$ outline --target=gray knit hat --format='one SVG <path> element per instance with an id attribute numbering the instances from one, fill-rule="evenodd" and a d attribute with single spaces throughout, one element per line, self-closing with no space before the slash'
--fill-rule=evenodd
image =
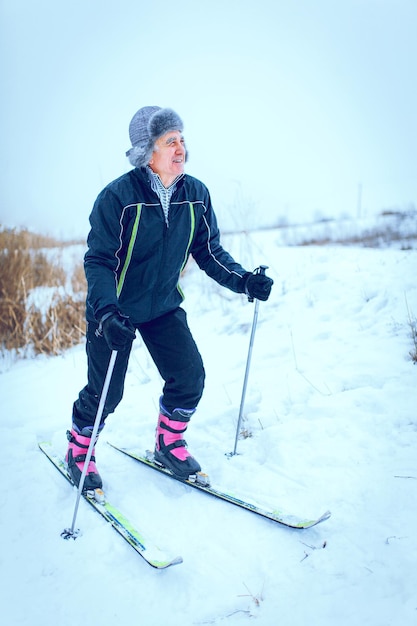
<path id="1" fill-rule="evenodd" d="M 183 131 L 183 124 L 181 118 L 172 109 L 155 106 L 147 106 L 138 110 L 133 117 L 129 126 L 129 134 L 132 146 L 126 153 L 131 164 L 135 167 L 142 167 L 146 166 L 151 158 L 156 140 L 169 131 Z"/>

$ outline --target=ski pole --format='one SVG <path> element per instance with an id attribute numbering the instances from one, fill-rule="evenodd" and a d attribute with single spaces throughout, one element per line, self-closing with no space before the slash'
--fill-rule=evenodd
<path id="1" fill-rule="evenodd" d="M 249 347 L 244 380 L 241 399 L 239 414 L 236 432 L 234 448 L 233 452 L 228 456 L 232 456 L 236 455 L 237 446 L 243 414 L 247 385 L 249 374 L 253 346 L 258 316 L 259 300 L 255 299 L 254 313 L 251 332 Z M 254 272 L 264 275 L 268 266 L 262 265 Z M 254 298 L 248 297 L 249 302 L 253 302 Z"/>
<path id="2" fill-rule="evenodd" d="M 79 533 L 79 530 L 75 531 L 75 526 L 80 500 L 83 490 L 85 479 L 95 443 L 108 391 L 117 355 L 117 350 L 112 350 L 110 359 L 100 399 L 89 446 L 87 452 L 78 488 L 77 495 L 71 528 L 65 529 L 60 535 L 65 539 L 71 538 L 76 539 Z"/>

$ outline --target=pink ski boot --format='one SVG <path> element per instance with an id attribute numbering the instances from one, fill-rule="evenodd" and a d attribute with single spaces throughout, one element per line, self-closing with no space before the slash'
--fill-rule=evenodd
<path id="1" fill-rule="evenodd" d="M 191 475 L 201 471 L 200 465 L 190 454 L 187 449 L 187 445 L 182 436 L 186 430 L 190 419 L 195 410 L 180 409 L 176 409 L 170 414 L 166 409 L 161 406 L 161 410 L 156 431 L 155 460 L 163 465 L 179 478 L 186 479 Z"/>
<path id="2" fill-rule="evenodd" d="M 74 484 L 78 487 L 79 485 L 88 449 L 91 439 L 92 429 L 88 427 L 79 432 L 74 425 L 72 430 L 67 432 L 67 436 L 69 444 L 65 459 L 68 472 Z M 102 480 L 95 464 L 94 447 L 92 453 L 85 479 L 83 491 L 93 490 L 102 488 Z"/>

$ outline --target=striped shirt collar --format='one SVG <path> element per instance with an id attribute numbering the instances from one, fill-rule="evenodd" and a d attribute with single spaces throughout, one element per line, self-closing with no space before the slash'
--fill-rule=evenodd
<path id="1" fill-rule="evenodd" d="M 149 179 L 152 190 L 157 194 L 160 200 L 163 209 L 166 225 L 169 226 L 169 207 L 172 196 L 176 188 L 178 181 L 184 176 L 184 172 L 176 177 L 169 187 L 165 187 L 162 182 L 159 175 L 153 171 L 149 166 L 146 166 L 146 170 L 148 174 Z"/>

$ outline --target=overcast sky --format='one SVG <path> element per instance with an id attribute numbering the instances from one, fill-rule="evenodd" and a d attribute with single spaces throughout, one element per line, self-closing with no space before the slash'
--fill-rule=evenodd
<path id="1" fill-rule="evenodd" d="M 21 226 L 64 237 L 86 235 L 92 203 L 103 186 L 130 168 L 124 152 L 129 148 L 128 125 L 135 111 L 145 105 L 170 106 L 183 118 L 190 157 L 185 170 L 208 184 L 221 226 L 258 224 L 285 219 L 294 223 L 314 216 L 370 215 L 391 207 L 402 209 L 417 203 L 417 37 L 417 0 L 209 0 L 147 0 L 0 0 L 1 116 L 1 174 L 0 223 L 7 226 Z"/>

